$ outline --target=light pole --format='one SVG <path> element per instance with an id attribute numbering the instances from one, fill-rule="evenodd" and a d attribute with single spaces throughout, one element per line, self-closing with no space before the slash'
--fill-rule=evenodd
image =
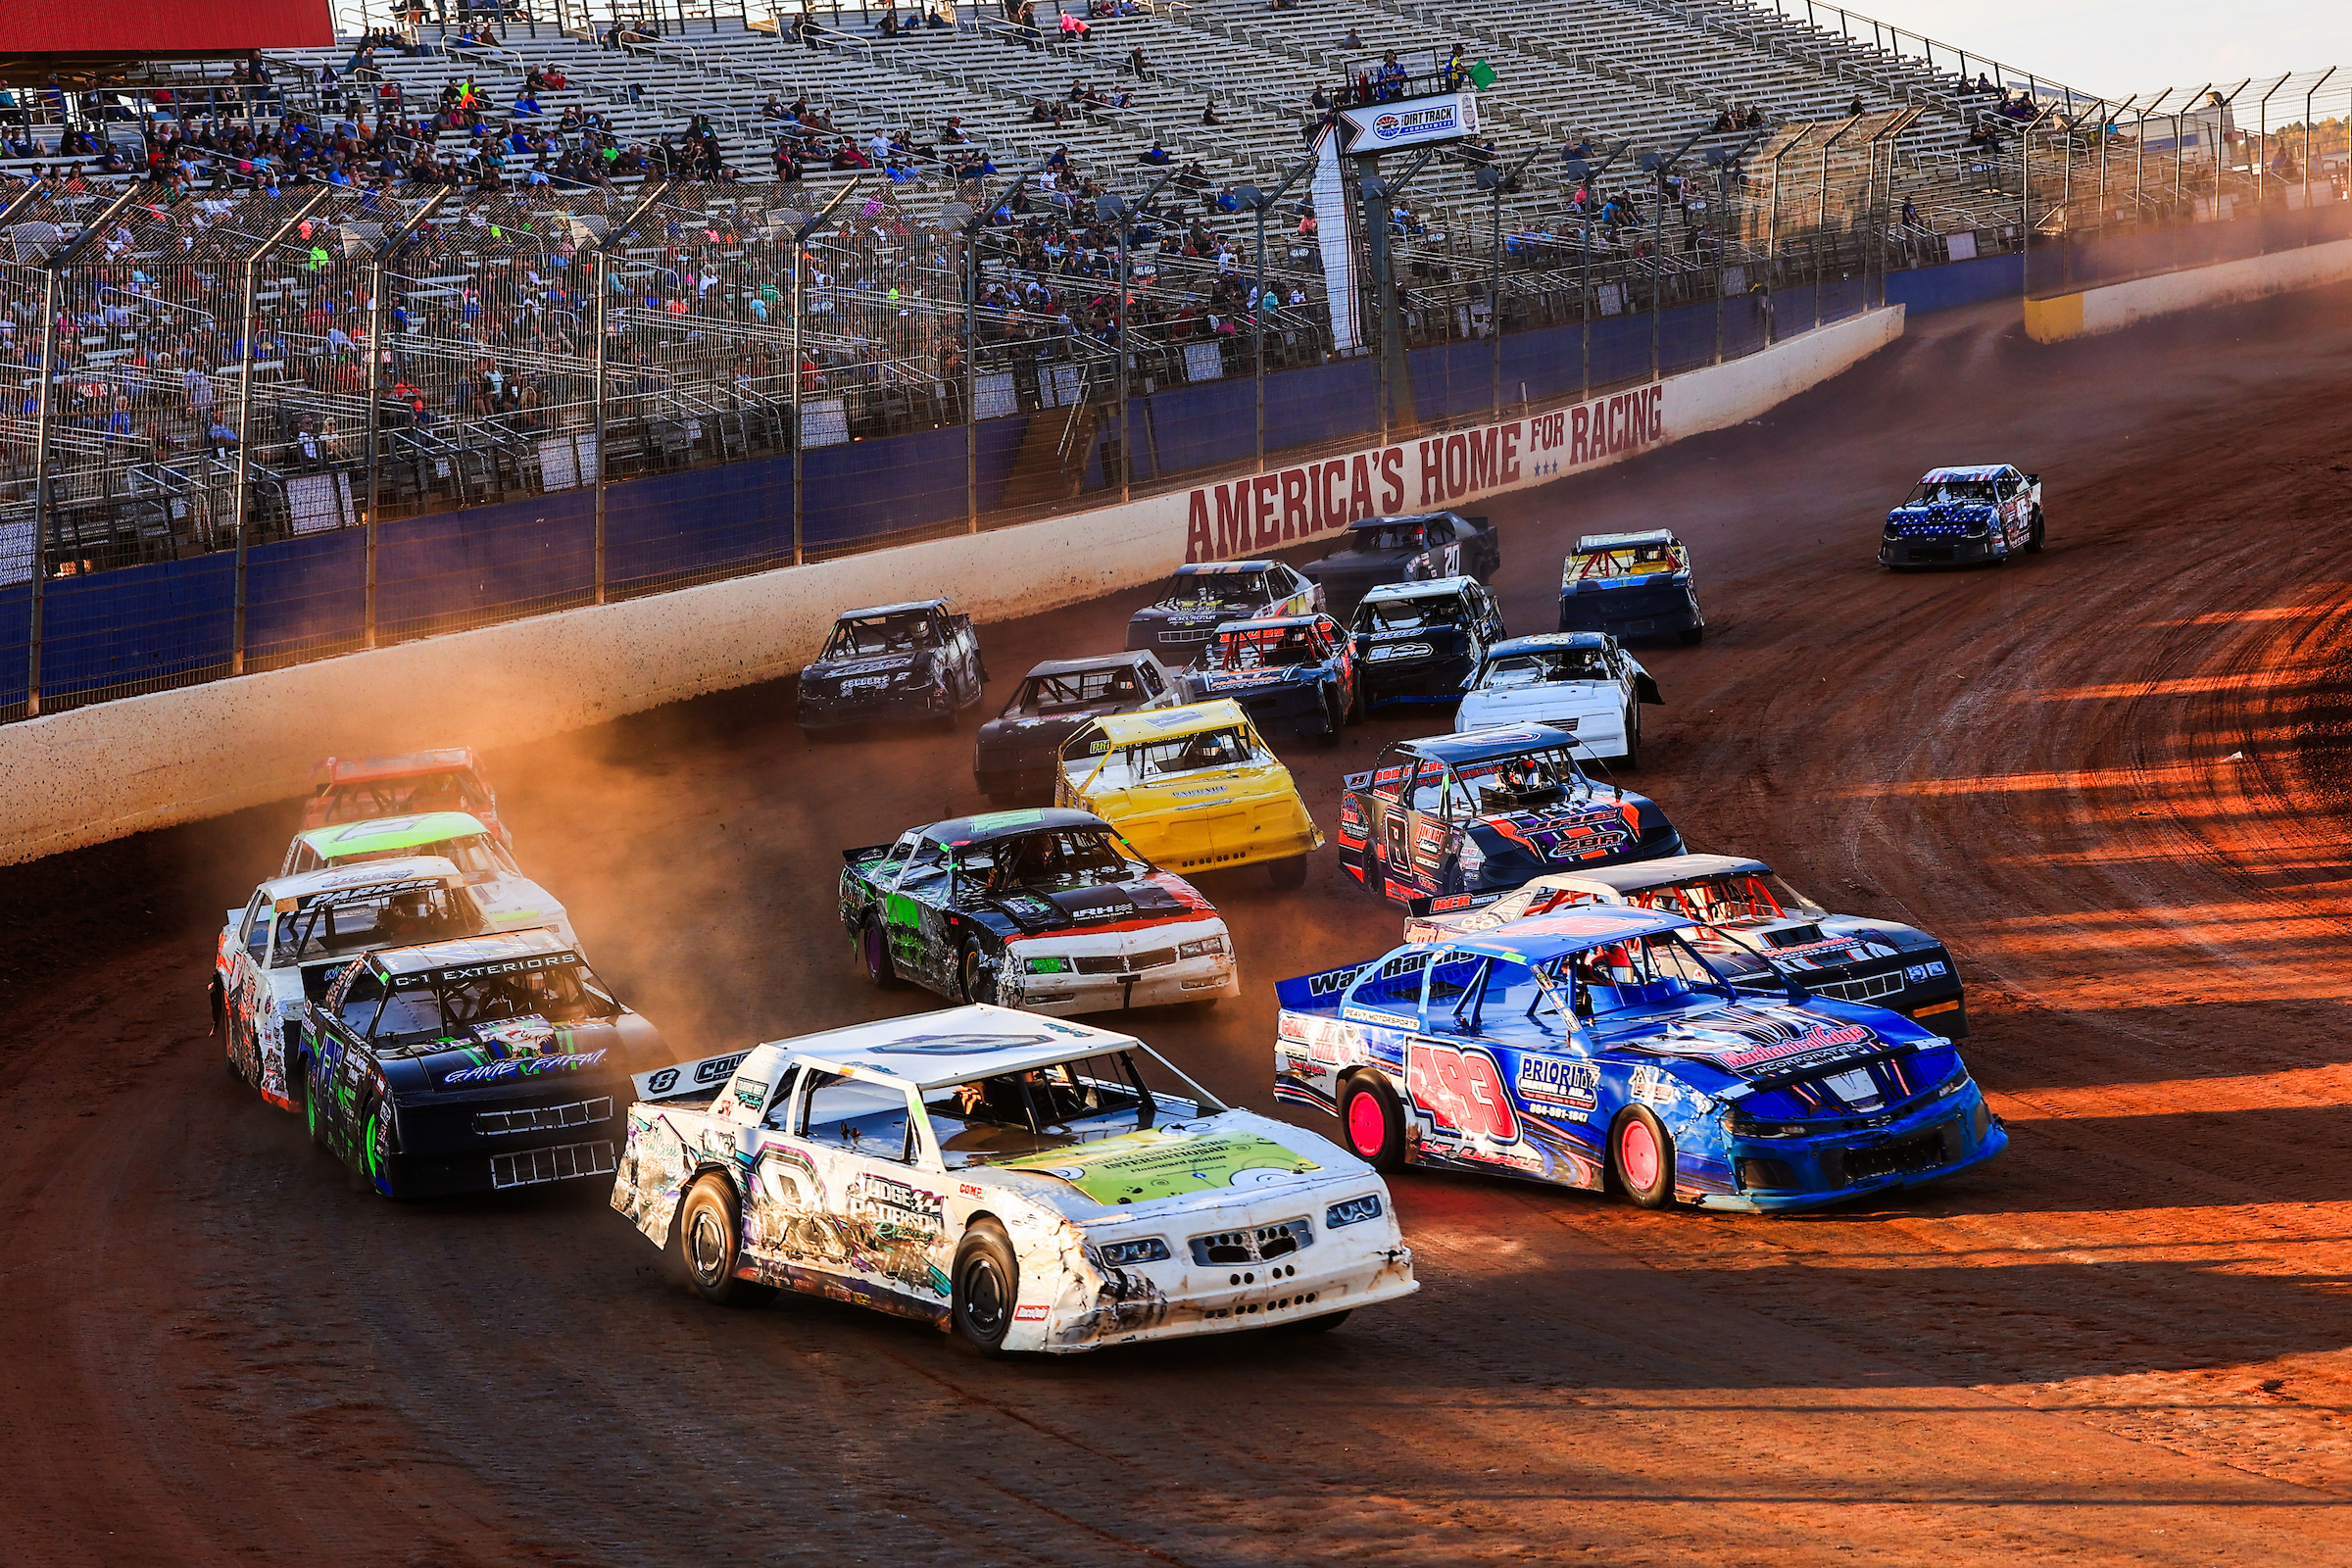
<path id="1" fill-rule="evenodd" d="M 980 272 L 978 257 L 979 238 L 996 207 L 1011 200 L 1051 160 L 1051 153 L 1020 174 L 997 197 L 977 203 L 970 215 L 958 215 L 955 203 L 942 211 L 941 220 L 953 222 L 960 219 L 965 305 L 964 354 L 965 369 L 963 393 L 966 433 L 967 532 L 979 531 L 977 498 L 977 306 Z"/>
<path id="2" fill-rule="evenodd" d="M 363 539 L 364 568 L 363 648 L 374 648 L 377 634 L 377 550 L 379 535 L 380 420 L 384 367 L 391 357 L 384 346 L 381 326 L 385 274 L 392 250 L 423 224 L 451 193 L 450 187 L 440 187 L 407 220 L 388 223 L 380 239 L 370 274 L 370 294 L 367 334 L 368 406 L 366 523 Z"/>
<path id="3" fill-rule="evenodd" d="M 1540 153 L 1529 153 L 1506 172 L 1495 168 L 1492 162 L 1481 162 L 1474 172 L 1473 183 L 1490 194 L 1493 200 L 1491 231 L 1491 264 L 1488 329 L 1492 342 L 1492 405 L 1494 417 L 1499 420 L 1502 402 L 1502 361 L 1500 305 L 1502 259 L 1500 209 L 1503 193 L 1517 188 L 1519 176 Z"/>
<path id="4" fill-rule="evenodd" d="M 1562 155 L 1566 177 L 1572 182 L 1582 182 L 1584 193 L 1584 228 L 1580 259 L 1580 309 L 1583 316 L 1581 387 L 1580 400 L 1589 399 L 1591 391 L 1591 352 L 1592 310 L 1591 278 L 1594 208 L 1596 203 L 1598 176 L 1631 148 L 1630 139 L 1622 141 L 1596 167 L 1585 159 L 1572 156 L 1564 149 Z"/>
<path id="5" fill-rule="evenodd" d="M 1255 390 L 1255 466 L 1263 470 L 1265 448 L 1265 376 L 1264 354 L 1265 280 L 1265 228 L 1267 213 L 1294 184 L 1316 168 L 1319 159 L 1311 155 L 1293 170 L 1270 195 L 1250 183 L 1233 187 L 1235 200 L 1253 214 L 1255 234 L 1255 301 L 1252 311 L 1252 344 Z"/>
<path id="6" fill-rule="evenodd" d="M 1152 201 L 1178 172 L 1171 168 L 1150 186 L 1136 203 L 1130 204 L 1113 192 L 1097 197 L 1097 217 L 1115 225 L 1118 249 L 1117 340 L 1117 398 L 1119 410 L 1119 468 L 1121 501 L 1130 499 L 1132 479 L 1130 406 L 1130 241 L 1135 220 L 1147 212 Z"/>
<path id="7" fill-rule="evenodd" d="M 593 384 L 596 469 L 593 494 L 592 595 L 594 604 L 607 602 L 607 371 L 611 297 L 610 259 L 612 252 L 658 202 L 666 189 L 666 181 L 657 181 L 621 223 L 611 227 L 595 247 L 593 259 L 597 292 Z"/>
<path id="8" fill-rule="evenodd" d="M 260 262 L 326 199 L 333 186 L 321 186 L 310 195 L 244 263 L 236 465 L 233 470 L 232 486 L 235 550 L 230 675 L 244 674 L 246 642 L 249 535 L 247 520 L 251 440 L 250 416 L 255 369 L 254 321 Z"/>
<path id="9" fill-rule="evenodd" d="M 858 189 L 862 179 L 853 178 L 822 210 L 796 228 L 792 243 L 792 325 L 790 347 L 792 449 L 792 525 L 793 564 L 805 564 L 804 517 L 805 449 L 802 404 L 804 387 L 803 349 L 804 279 L 808 241 L 832 219 L 835 212 Z"/>
<path id="10" fill-rule="evenodd" d="M 1651 379 L 1656 379 L 1662 372 L 1662 298 L 1665 275 L 1665 236 L 1664 210 L 1667 176 L 1686 154 L 1707 131 L 1703 128 L 1693 133 L 1673 153 L 1662 158 L 1658 154 L 1646 153 L 1640 155 L 1640 167 L 1652 173 L 1654 209 L 1651 262 L 1652 280 Z"/>

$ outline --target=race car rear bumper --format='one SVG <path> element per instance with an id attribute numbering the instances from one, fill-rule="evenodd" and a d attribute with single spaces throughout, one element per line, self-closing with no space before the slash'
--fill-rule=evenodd
<path id="1" fill-rule="evenodd" d="M 1259 733 L 1284 728 L 1304 739 L 1334 733 L 1335 723 L 1324 685 L 1290 686 L 1276 692 L 1236 698 Z M 1197 700 L 1206 701 L 1225 694 L 1210 693 Z"/>
<path id="2" fill-rule="evenodd" d="M 1447 660 L 1404 664 L 1393 668 L 1369 660 L 1361 666 L 1366 706 L 1370 707 L 1396 703 L 1454 703 L 1460 700 L 1470 667 L 1460 660 Z"/>
<path id="3" fill-rule="evenodd" d="M 1994 538 L 1987 536 L 1949 538 L 1900 538 L 1883 541 L 1878 560 L 1885 565 L 1941 565 L 1979 564 L 1997 559 L 1999 552 Z"/>

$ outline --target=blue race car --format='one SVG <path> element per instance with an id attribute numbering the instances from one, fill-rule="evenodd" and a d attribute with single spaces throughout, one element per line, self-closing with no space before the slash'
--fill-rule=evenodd
<path id="1" fill-rule="evenodd" d="M 1903 503 L 1889 512 L 1883 533 L 1879 563 L 1898 570 L 1912 565 L 2001 562 L 2018 553 L 2039 553 L 2044 547 L 2044 525 L 2040 478 L 2005 465 L 1933 468 L 1926 474 Z"/>
<path id="2" fill-rule="evenodd" d="M 1593 907 L 1532 917 L 1466 939 L 1404 946 L 1371 962 L 1278 982 L 1277 1099 L 1338 1115 L 1349 1150 L 1385 1172 L 1406 1164 L 1488 1171 L 1576 1188 L 1619 1191 L 1645 1208 L 1678 1202 L 1765 1213 L 1805 1209 L 1942 1178 L 1998 1154 L 2008 1140 L 1949 1040 L 1884 1008 L 1818 999 L 1685 915 L 1628 907 Z"/>
<path id="3" fill-rule="evenodd" d="M 1227 622 L 1221 625 L 1178 679 L 1185 703 L 1230 698 L 1240 703 L 1261 735 L 1287 729 L 1329 748 L 1338 746 L 1344 725 L 1361 721 L 1364 709 L 1352 638 L 1328 614 L 1317 613 Z"/>

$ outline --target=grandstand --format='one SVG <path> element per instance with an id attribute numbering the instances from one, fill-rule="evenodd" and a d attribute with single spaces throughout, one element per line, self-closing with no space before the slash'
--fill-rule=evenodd
<path id="1" fill-rule="evenodd" d="M 1085 35 L 1017 6 L 948 9 L 890 25 L 879 12 L 557 16 L 425 19 L 241 61 L 160 61 L 75 88 L 16 89 L 0 115 L 0 362 L 23 368 L 0 423 L 0 588 L 34 576 L 33 496 L 47 494 L 39 575 L 81 575 L 578 488 L 627 478 L 963 428 L 966 475 L 987 446 L 1003 474 L 892 528 L 1018 513 L 1233 452 L 1168 433 L 1167 392 L 1363 353 L 1336 320 L 1324 266 L 1364 223 L 1330 165 L 1308 178 L 1325 98 L 1382 56 L 1479 62 L 1481 135 L 1431 160 L 1391 160 L 1390 233 L 1402 348 L 1425 353 L 1536 328 L 1581 329 L 1583 390 L 1762 343 L 1773 292 L 1809 290 L 1783 329 L 1859 307 L 1893 270 L 2022 248 L 2033 231 L 2170 220 L 2278 173 L 2276 136 L 2229 132 L 2223 93 L 2195 172 L 2178 101 L 2117 105 L 1838 13 L 1838 30 L 1742 0 L 1089 0 Z M 1679 351 L 1654 324 L 1636 357 L 1595 355 L 1595 331 L 1635 313 L 1697 315 Z M 1435 418 L 1502 397 L 1499 349 L 1491 375 L 1426 405 Z M 1331 423 L 1260 416 L 1261 449 L 1342 433 Z M 2145 175 L 2152 114 L 2172 117 L 2170 194 Z M 1122 411 L 1149 393 L 1159 416 L 1148 453 Z M 2132 194 L 2105 174 L 2122 141 L 2133 143 Z M 1123 220 L 1102 201 L 1157 195 Z M 1277 210 L 1250 201 L 1290 182 Z"/>

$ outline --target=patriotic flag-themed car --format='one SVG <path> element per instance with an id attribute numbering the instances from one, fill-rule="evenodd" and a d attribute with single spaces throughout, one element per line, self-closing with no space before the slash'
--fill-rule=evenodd
<path id="1" fill-rule="evenodd" d="M 1698 604 L 1688 548 L 1669 530 L 1581 537 L 1563 563 L 1559 631 L 1603 631 L 1622 641 L 1672 634 L 1688 645 L 1700 643 L 1707 623 Z"/>
<path id="2" fill-rule="evenodd" d="M 1993 1157 L 2008 1140 L 1950 1041 L 1892 1011 L 1806 996 L 1760 962 L 1740 965 L 1736 948 L 1701 954 L 1695 922 L 1672 912 L 1618 906 L 1554 911 L 1468 937 L 1404 946 L 1376 960 L 1277 983 L 1276 1098 L 1338 1115 L 1349 1150 L 1383 1171 L 1409 1164 L 1508 1175 L 1574 1188 L 1617 1191 L 1645 1207 L 1684 1203 L 1767 1213 L 1804 1209 L 1939 1179 Z"/>
<path id="3" fill-rule="evenodd" d="M 1238 992 L 1238 975 L 1227 926 L 1212 905 L 1183 878 L 1153 866 L 1104 819 L 1079 809 L 1040 808 L 985 813 L 907 830 L 896 843 L 847 850 L 839 886 L 841 914 L 867 977 L 880 987 L 907 980 L 955 1000 L 996 1003 L 1057 1014 L 1217 1000 Z"/>
<path id="4" fill-rule="evenodd" d="M 1886 1007 L 1959 1040 L 1970 1033 L 1957 964 L 1945 945 L 1925 931 L 1893 921 L 1832 913 L 1805 897 L 1759 860 L 1713 855 L 1685 855 L 1539 877 L 1483 907 L 1471 908 L 1467 900 L 1415 900 L 1402 934 L 1406 942 L 1436 942 L 1482 933 L 1523 918 L 1585 905 L 1627 905 L 1681 913 L 1705 923 L 1702 952 L 1727 942 L 1788 975 L 1812 995 Z"/>
<path id="5" fill-rule="evenodd" d="M 1546 872 L 1680 854 L 1683 842 L 1662 809 L 1646 797 L 1590 779 L 1577 765 L 1574 734 L 1546 724 L 1521 724 L 1391 743 L 1377 756 L 1373 769 L 1346 777 L 1338 832 L 1341 864 L 1348 874 L 1398 904 L 1424 898 L 1462 900 L 1448 907 L 1480 906 Z"/>
<path id="6" fill-rule="evenodd" d="M 1905 501 L 1887 514 L 1878 559 L 1890 568 L 2004 561 L 2019 553 L 2040 553 L 2045 540 L 2039 474 L 2028 474 L 2008 465 L 1936 468 L 1925 474 Z"/>
<path id="7" fill-rule="evenodd" d="M 611 1201 L 654 1244 L 672 1252 L 693 1291 L 716 1304 L 747 1305 L 786 1290 L 862 1304 L 956 1332 L 984 1353 L 1085 1351 L 1118 1344 L 1256 1329 L 1331 1330 L 1355 1309 L 1399 1298 L 1418 1289 L 1383 1179 L 1365 1163 L 1315 1133 L 1221 1103 L 1137 1039 L 1116 1032 L 984 1004 L 846 1027 L 641 1076 Z"/>

